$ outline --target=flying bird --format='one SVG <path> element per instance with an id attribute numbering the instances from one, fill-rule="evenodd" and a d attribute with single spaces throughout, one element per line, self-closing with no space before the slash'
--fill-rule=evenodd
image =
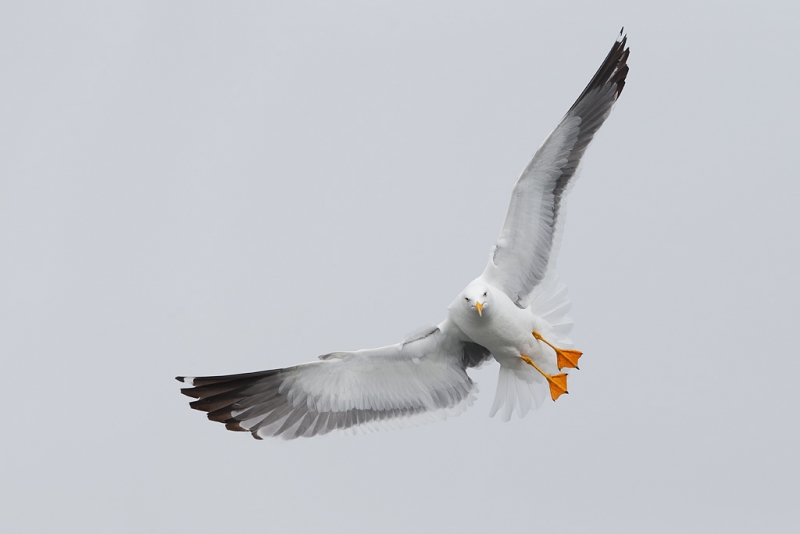
<path id="1" fill-rule="evenodd" d="M 622 92 L 629 69 L 627 39 L 621 32 L 599 69 L 564 117 L 535 153 L 514 186 L 506 218 L 485 270 L 454 299 L 443 322 L 395 345 L 352 352 L 331 352 L 312 362 L 286 368 L 226 376 L 176 377 L 185 385 L 181 393 L 195 399 L 189 406 L 207 413 L 209 419 L 224 424 L 228 430 L 249 432 L 257 439 L 278 436 L 287 439 L 320 435 L 339 429 L 354 431 L 402 426 L 440 419 L 463 412 L 474 401 L 475 384 L 466 372 L 494 358 L 500 365 L 496 395 L 489 416 L 499 413 L 505 421 L 516 411 L 520 418 L 541 405 L 548 393 L 554 402 L 567 391 L 567 369 L 577 369 L 581 352 L 573 349 L 568 335 L 573 324 L 567 313 L 570 304 L 565 286 L 557 280 L 554 269 L 565 217 L 565 197 L 573 184 L 581 158 Z"/>

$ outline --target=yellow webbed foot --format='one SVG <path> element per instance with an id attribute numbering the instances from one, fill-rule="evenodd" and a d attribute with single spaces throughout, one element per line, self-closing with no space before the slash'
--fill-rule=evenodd
<path id="1" fill-rule="evenodd" d="M 541 335 L 534 331 L 532 334 L 538 340 L 543 342 L 552 348 L 556 352 L 557 358 L 557 365 L 560 370 L 564 368 L 572 368 L 579 369 L 578 364 L 578 360 L 583 355 L 581 351 L 570 349 L 564 349 L 556 347 L 543 338 Z"/>
<path id="2" fill-rule="evenodd" d="M 548 381 L 552 400 L 555 401 L 563 394 L 568 394 L 567 387 L 567 374 L 561 373 L 561 374 L 546 376 Z"/>
<path id="3" fill-rule="evenodd" d="M 572 368 L 579 369 L 578 364 L 578 359 L 582 356 L 582 352 L 570 349 L 556 349 L 557 359 L 557 365 L 559 370 L 565 368 Z"/>
<path id="4" fill-rule="evenodd" d="M 543 371 L 527 356 L 521 356 L 521 359 L 526 363 L 532 366 L 547 379 L 549 386 L 552 400 L 555 401 L 563 394 L 568 393 L 567 388 L 567 374 L 562 373 L 555 375 L 548 374 Z"/>

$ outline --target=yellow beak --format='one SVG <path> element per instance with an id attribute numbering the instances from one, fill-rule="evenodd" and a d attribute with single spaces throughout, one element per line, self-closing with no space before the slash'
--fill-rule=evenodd
<path id="1" fill-rule="evenodd" d="M 475 307 L 480 315 L 478 316 L 482 316 L 482 313 L 483 305 L 481 302 L 477 301 L 476 300 Z"/>

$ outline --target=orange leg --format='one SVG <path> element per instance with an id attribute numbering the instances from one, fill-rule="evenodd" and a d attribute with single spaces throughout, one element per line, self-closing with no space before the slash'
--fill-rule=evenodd
<path id="1" fill-rule="evenodd" d="M 557 365 L 560 370 L 566 367 L 578 369 L 578 359 L 582 356 L 582 352 L 570 349 L 564 349 L 556 347 L 543 338 L 536 332 L 532 332 L 533 336 L 538 340 L 553 348 L 557 356 Z"/>
<path id="2" fill-rule="evenodd" d="M 550 389 L 552 401 L 556 401 L 562 394 L 568 393 L 567 388 L 567 374 L 561 373 L 562 374 L 552 375 L 548 374 L 543 371 L 527 356 L 521 356 L 521 359 L 526 363 L 532 366 L 547 379 Z"/>

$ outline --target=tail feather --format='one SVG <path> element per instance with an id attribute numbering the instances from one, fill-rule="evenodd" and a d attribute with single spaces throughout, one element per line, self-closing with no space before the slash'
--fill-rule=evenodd
<path id="1" fill-rule="evenodd" d="M 520 362 L 520 366 L 501 365 L 498 376 L 498 382 L 495 397 L 489 416 L 493 417 L 502 409 L 501 417 L 503 421 L 509 421 L 515 409 L 521 419 L 532 409 L 538 409 L 542 404 L 548 392 L 548 387 L 544 378 L 532 367 Z"/>
<path id="2" fill-rule="evenodd" d="M 547 340 L 561 347 L 568 348 L 572 347 L 572 341 L 569 336 L 573 326 L 573 321 L 569 314 L 571 303 L 566 286 L 554 275 L 549 281 L 540 288 L 536 289 L 530 305 L 531 312 L 546 323 L 549 329 Z"/>

